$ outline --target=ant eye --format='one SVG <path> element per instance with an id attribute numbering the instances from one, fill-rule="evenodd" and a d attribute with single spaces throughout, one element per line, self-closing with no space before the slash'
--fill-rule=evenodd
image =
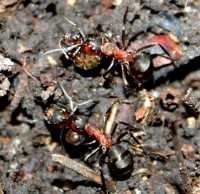
<path id="1" fill-rule="evenodd" d="M 92 52 L 93 51 L 96 51 L 97 50 L 96 47 L 92 46 L 94 47 L 91 47 Z"/>

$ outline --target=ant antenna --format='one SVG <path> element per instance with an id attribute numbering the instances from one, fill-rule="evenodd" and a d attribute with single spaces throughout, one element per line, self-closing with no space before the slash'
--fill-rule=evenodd
<path id="1" fill-rule="evenodd" d="M 62 83 L 59 83 L 59 86 L 64 95 L 66 99 L 67 100 L 68 100 L 70 105 L 71 111 L 71 115 L 75 113 L 74 112 L 79 108 L 77 107 L 84 106 L 84 105 L 89 103 L 95 100 L 93 99 L 92 99 L 85 101 L 81 103 L 75 103 L 77 104 L 74 103 L 72 98 L 69 96 Z"/>
<path id="2" fill-rule="evenodd" d="M 57 52 L 61 52 L 59 51 L 63 52 L 63 49 L 61 48 L 57 48 L 59 49 L 55 49 L 47 51 L 41 55 L 43 56 L 53 53 Z"/>
<path id="3" fill-rule="evenodd" d="M 62 46 L 61 42 L 62 40 L 59 41 L 59 46 L 60 48 L 47 51 L 41 55 L 43 56 L 53 53 L 57 52 L 61 52 L 65 55 L 66 59 L 69 59 L 69 57 L 66 53 L 71 50 L 80 46 L 82 44 L 78 44 L 67 47 L 66 48 Z"/>
<path id="4" fill-rule="evenodd" d="M 129 7 L 127 5 L 126 9 L 123 20 L 122 34 L 122 45 L 124 49 L 125 47 L 125 36 L 126 38 L 125 30 L 126 30 L 125 26 L 127 18 L 128 10 Z"/>
<path id="5" fill-rule="evenodd" d="M 76 111 L 77 107 L 75 110 L 74 105 L 72 98 L 68 95 L 68 94 L 64 88 L 63 84 L 61 83 L 59 83 L 59 86 L 64 95 L 67 101 L 68 99 L 70 106 L 71 110 L 71 114 L 72 114 Z"/>

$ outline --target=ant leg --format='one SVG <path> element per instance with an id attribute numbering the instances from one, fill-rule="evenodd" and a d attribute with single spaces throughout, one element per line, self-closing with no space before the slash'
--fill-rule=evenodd
<path id="1" fill-rule="evenodd" d="M 127 128 L 137 131 L 143 130 L 145 129 L 138 124 L 135 124 L 134 126 L 124 122 L 120 121 L 118 123 L 123 125 L 126 126 L 127 126 Z"/>
<path id="2" fill-rule="evenodd" d="M 75 57 L 76 55 L 77 53 L 78 55 L 79 50 L 80 52 L 81 46 L 80 48 L 81 44 L 77 44 L 78 48 L 73 52 L 72 56 Z"/>
<path id="3" fill-rule="evenodd" d="M 123 81 L 126 87 L 127 86 L 129 85 L 126 77 L 126 73 L 124 67 L 123 63 L 122 65 L 121 63 L 121 68 Z"/>
<path id="4" fill-rule="evenodd" d="M 137 52 L 134 53 L 139 53 L 149 48 L 153 47 L 157 45 L 157 43 L 152 43 L 147 45 L 146 45 L 142 47 L 135 51 Z"/>
<path id="5" fill-rule="evenodd" d="M 60 135 L 61 149 L 62 153 L 64 153 L 64 148 L 63 141 L 64 129 L 62 128 Z"/>
<path id="6" fill-rule="evenodd" d="M 119 121 L 118 124 L 123 124 L 121 125 L 127 126 L 125 132 L 122 132 L 118 138 L 117 137 L 117 141 L 120 141 L 121 137 L 122 139 L 128 132 L 131 136 L 132 133 L 129 132 L 133 130 L 135 131 L 139 131 L 144 129 L 137 125 L 135 126 L 133 126 L 127 123 Z M 140 144 L 138 140 L 134 137 L 133 138 L 136 142 L 136 143 Z"/>
<path id="7" fill-rule="evenodd" d="M 111 63 L 107 69 L 103 74 L 104 79 L 108 79 L 107 75 L 110 71 L 114 64 L 115 59 L 113 58 L 111 62 Z"/>
<path id="8" fill-rule="evenodd" d="M 126 63 L 122 63 L 124 64 L 121 64 L 122 77 L 125 85 L 128 86 L 129 85 L 127 80 L 126 77 L 126 73 L 124 67 L 124 65 L 127 71 L 131 78 L 132 77 L 139 88 L 140 86 L 141 88 L 141 83 L 139 83 L 139 82 L 136 78 L 131 72 L 128 64 Z"/>
<path id="9" fill-rule="evenodd" d="M 59 46 L 61 51 L 62 51 L 65 56 L 67 60 L 71 57 L 67 55 L 68 52 L 74 49 L 77 49 L 75 50 L 73 55 L 77 54 L 79 52 L 81 44 L 72 45 L 67 47 L 63 42 L 63 40 L 62 38 L 59 42 Z"/>
<path id="10" fill-rule="evenodd" d="M 118 142 L 120 142 L 121 139 L 128 134 L 131 135 L 135 142 L 139 144 L 140 146 L 140 143 L 134 135 L 129 131 L 131 129 L 128 127 L 123 130 L 126 131 L 122 133 L 118 136 L 117 141 Z"/>
<path id="11" fill-rule="evenodd" d="M 124 16 L 123 21 L 122 34 L 122 45 L 124 49 L 125 47 L 125 40 L 126 36 L 125 31 L 126 30 L 125 26 L 127 18 L 128 8 L 127 6 Z"/>
<path id="12" fill-rule="evenodd" d="M 64 43 L 62 43 L 62 40 L 64 39 L 61 39 L 58 44 L 59 46 L 59 48 L 57 49 L 50 50 L 45 52 L 45 53 L 42 54 L 42 56 L 48 55 L 55 52 L 61 52 L 59 51 L 63 52 L 64 56 L 65 54 L 66 59 L 69 59 L 69 56 L 67 54 L 69 51 L 74 49 L 77 48 L 74 53 L 74 54 L 78 54 L 76 53 L 79 52 L 80 48 L 79 46 L 82 44 L 71 45 L 73 46 L 66 47 Z"/>
<path id="13" fill-rule="evenodd" d="M 137 130 L 135 129 L 139 130 L 133 126 L 132 126 L 127 123 L 119 122 L 119 123 L 129 127 L 125 128 L 125 132 L 122 133 L 118 136 L 117 141 L 117 142 L 121 142 L 120 141 L 125 135 L 129 134 L 133 139 L 140 147 L 143 151 L 146 156 L 148 156 L 147 153 L 144 148 L 138 140 L 131 132 L 131 130 Z"/>
<path id="14" fill-rule="evenodd" d="M 55 52 L 60 52 L 60 51 L 64 53 L 63 50 L 63 48 L 57 48 L 59 49 L 55 49 L 47 51 L 41 55 L 43 56 L 48 55 Z M 67 58 L 66 55 L 65 57 Z M 59 45 L 59 47 L 60 47 L 60 46 Z"/>
<path id="15" fill-rule="evenodd" d="M 59 83 L 60 88 L 62 91 L 66 99 L 67 100 L 68 100 L 70 105 L 71 111 L 71 115 L 75 113 L 74 112 L 79 108 L 77 107 L 84 106 L 86 104 L 93 102 L 95 99 L 91 99 L 83 102 L 81 103 L 74 103 L 72 98 L 69 96 L 62 83 Z"/>
<path id="16" fill-rule="evenodd" d="M 93 144 L 97 142 L 98 141 L 94 140 L 92 141 L 87 143 L 81 144 L 84 146 L 92 145 Z"/>
<path id="17" fill-rule="evenodd" d="M 96 99 L 92 99 L 88 100 L 78 104 L 77 106 L 84 106 L 84 105 L 94 101 Z"/>
<path id="18" fill-rule="evenodd" d="M 112 138 L 113 137 L 115 133 L 119 123 L 117 122 L 116 122 L 112 129 L 111 134 L 111 140 Z"/>
<path id="19" fill-rule="evenodd" d="M 117 141 L 117 143 L 121 141 L 122 138 L 128 134 L 129 134 L 132 139 L 137 143 L 142 150 L 145 155 L 147 155 L 146 151 L 145 150 L 141 144 L 135 136 L 130 132 L 130 128 L 125 128 L 124 130 L 126 131 L 122 133 L 118 136 L 116 143 Z M 134 146 L 131 142 L 127 141 L 128 143 L 134 147 Z M 136 147 L 135 149 L 137 150 Z"/>
<path id="20" fill-rule="evenodd" d="M 174 67 L 175 68 L 177 68 L 176 64 L 169 53 L 161 44 L 157 43 L 157 44 L 168 56 L 168 57 L 163 55 L 161 56 L 167 59 L 170 59 L 172 64 Z"/>
<path id="21" fill-rule="evenodd" d="M 102 168 L 105 158 L 105 154 L 101 154 L 101 156 L 99 158 L 99 168 L 101 176 L 102 184 L 103 189 L 106 194 L 107 192 L 106 179 L 105 180 L 104 174 L 102 170 Z"/>
<path id="22" fill-rule="evenodd" d="M 99 146 L 95 149 L 89 154 L 85 157 L 84 158 L 84 162 L 85 162 L 93 155 L 100 149 L 100 146 Z"/>
<path id="23" fill-rule="evenodd" d="M 146 49 L 156 46 L 158 46 L 163 50 L 166 55 L 167 53 L 167 56 L 161 55 L 160 56 L 164 57 L 162 58 L 170 59 L 172 64 L 176 69 L 177 67 L 174 61 L 169 53 L 161 44 L 157 43 L 154 43 L 144 46 L 136 51 L 136 53 L 139 53 Z M 159 54 L 155 54 L 158 55 L 159 57 Z"/>

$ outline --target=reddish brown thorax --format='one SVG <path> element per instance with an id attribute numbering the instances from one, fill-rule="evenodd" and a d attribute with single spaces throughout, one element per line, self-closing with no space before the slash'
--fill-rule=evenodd
<path id="1" fill-rule="evenodd" d="M 103 44 L 101 49 L 102 49 L 103 54 L 107 56 L 108 57 L 113 57 L 117 60 L 120 61 L 131 62 L 133 59 L 133 54 L 129 53 L 122 48 L 121 50 L 119 47 L 118 48 L 116 44 L 107 42 L 108 43 Z"/>
<path id="2" fill-rule="evenodd" d="M 95 137 L 96 139 L 99 143 L 107 148 L 111 148 L 112 147 L 114 143 L 110 140 L 112 139 L 110 139 L 103 134 L 103 132 L 101 132 L 100 128 L 96 125 L 92 125 L 88 123 L 87 125 L 86 123 L 85 130 L 88 134 L 89 135 L 92 137 Z"/>

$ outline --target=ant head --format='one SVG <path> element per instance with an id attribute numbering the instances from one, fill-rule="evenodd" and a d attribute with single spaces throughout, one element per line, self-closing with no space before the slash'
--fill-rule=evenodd
<path id="1" fill-rule="evenodd" d="M 47 109 L 47 111 L 45 113 L 45 117 L 48 123 L 51 124 L 57 124 L 65 120 L 66 120 L 66 118 L 63 113 L 66 111 L 63 109 L 61 109 L 55 106 L 56 105 L 51 105 L 51 107 Z"/>

